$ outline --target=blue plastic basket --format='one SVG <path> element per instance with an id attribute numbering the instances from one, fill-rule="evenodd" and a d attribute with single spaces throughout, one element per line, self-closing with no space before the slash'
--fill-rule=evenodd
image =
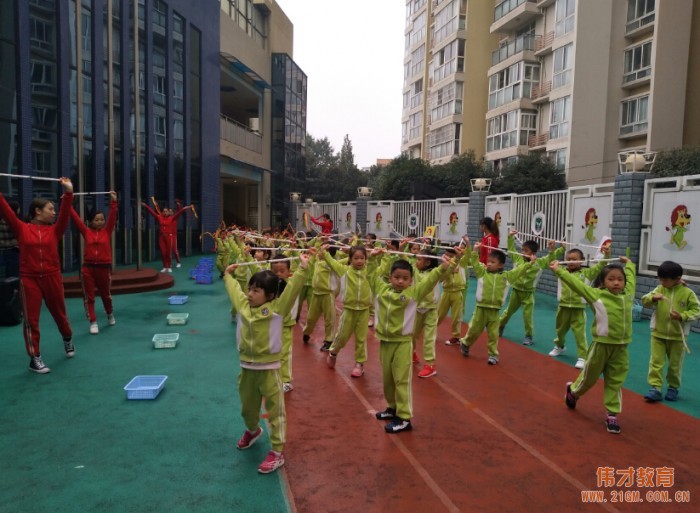
<path id="1" fill-rule="evenodd" d="M 641 321 L 642 317 L 643 307 L 639 302 L 635 302 L 633 306 L 632 307 L 632 320 L 636 322 Z"/>
<path id="2" fill-rule="evenodd" d="M 169 376 L 165 375 L 136 375 L 124 388 L 128 400 L 148 400 L 155 399 L 164 387 L 165 382 Z"/>
<path id="3" fill-rule="evenodd" d="M 173 295 L 168 298 L 168 300 L 169 304 L 174 305 L 179 305 L 187 303 L 189 297 L 186 295 Z"/>
<path id="4" fill-rule="evenodd" d="M 195 282 L 198 284 L 211 284 L 213 281 L 212 274 L 208 272 L 200 272 L 199 274 L 195 275 Z"/>

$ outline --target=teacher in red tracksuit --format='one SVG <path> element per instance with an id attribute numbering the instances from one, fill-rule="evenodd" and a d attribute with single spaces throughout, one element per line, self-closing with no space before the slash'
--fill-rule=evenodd
<path id="1" fill-rule="evenodd" d="M 42 299 L 54 319 L 63 338 L 66 357 L 71 358 L 76 354 L 72 339 L 72 330 L 66 314 L 63 282 L 58 251 L 58 245 L 68 225 L 73 199 L 73 186 L 69 178 L 60 178 L 64 191 L 57 220 L 54 203 L 44 198 L 34 198 L 29 207 L 28 222 L 23 222 L 17 217 L 0 193 L 0 214 L 11 228 L 19 243 L 20 261 L 20 295 L 24 316 L 24 324 L 23 331 L 27 353 L 30 357 L 29 370 L 43 375 L 51 371 L 41 359 L 39 321 Z"/>
<path id="2" fill-rule="evenodd" d="M 143 201 L 142 206 L 155 218 L 158 223 L 160 232 L 159 239 L 159 245 L 163 266 L 160 272 L 172 272 L 172 253 L 174 244 L 176 244 L 177 226 L 178 218 L 187 210 L 192 208 L 191 205 L 181 209 L 174 213 L 172 209 L 166 208 L 159 214 L 152 209 Z"/>
<path id="3" fill-rule="evenodd" d="M 320 218 L 315 218 L 312 216 L 310 217 L 312 222 L 317 225 L 321 227 L 322 234 L 331 234 L 333 229 L 333 223 L 330 218 L 330 214 L 322 214 Z"/>
<path id="4" fill-rule="evenodd" d="M 111 292 L 112 257 L 111 244 L 111 236 L 116 224 L 118 203 L 116 192 L 110 190 L 110 209 L 106 222 L 103 211 L 90 212 L 88 217 L 89 227 L 82 221 L 75 209 L 71 207 L 71 218 L 85 240 L 84 255 L 81 276 L 84 304 L 86 315 L 90 323 L 89 334 L 99 334 L 99 327 L 96 321 L 95 304 L 95 290 L 100 294 L 109 325 L 114 326 L 116 322 L 113 312 Z"/>

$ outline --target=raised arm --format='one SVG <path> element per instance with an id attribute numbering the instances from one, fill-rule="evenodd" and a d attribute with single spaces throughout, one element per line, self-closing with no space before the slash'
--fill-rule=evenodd
<path id="1" fill-rule="evenodd" d="M 117 197 L 117 193 L 114 191 L 110 191 L 110 207 L 107 220 L 104 228 L 110 235 L 116 226 L 118 209 Z"/>
<path id="2" fill-rule="evenodd" d="M 55 226 L 55 232 L 59 237 L 63 235 L 67 227 L 71 217 L 73 197 L 73 185 L 69 178 L 61 178 L 60 181 L 64 189 L 64 194 L 62 195 L 61 204 L 58 217 Z"/>
<path id="3" fill-rule="evenodd" d="M 0 192 L 0 217 L 2 217 L 10 227 L 16 237 L 20 233 L 21 227 L 24 223 L 20 220 L 7 202 L 2 194 Z"/>
<path id="4" fill-rule="evenodd" d="M 87 232 L 88 228 L 87 227 L 71 203 L 70 210 L 70 215 L 72 220 L 76 227 L 83 236 L 85 236 Z"/>

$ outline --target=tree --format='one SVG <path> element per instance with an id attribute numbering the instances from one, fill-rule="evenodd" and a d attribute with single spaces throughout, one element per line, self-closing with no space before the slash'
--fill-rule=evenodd
<path id="1" fill-rule="evenodd" d="M 421 184 L 424 180 L 430 183 L 437 183 L 433 178 L 432 167 L 424 160 L 411 158 L 406 155 L 402 155 L 393 160 L 381 170 L 375 181 L 373 180 L 374 195 L 375 199 L 408 200 L 415 196 L 416 184 Z"/>
<path id="2" fill-rule="evenodd" d="M 340 201 L 349 201 L 355 199 L 357 195 L 357 188 L 367 184 L 368 175 L 359 171 L 355 164 L 351 141 L 346 134 L 341 152 L 336 154 L 328 138 L 315 139 L 308 134 L 306 140 L 307 160 L 305 183 L 302 189 L 304 196 L 309 197 L 320 203 L 332 203 Z"/>
<path id="3" fill-rule="evenodd" d="M 656 157 L 654 165 L 651 172 L 655 177 L 668 177 L 689 175 L 700 173 L 700 146 L 696 147 L 688 147 L 659 152 Z"/>
<path id="4" fill-rule="evenodd" d="M 467 197 L 471 189 L 471 179 L 491 176 L 485 170 L 483 161 L 477 161 L 474 150 L 469 151 L 456 157 L 448 163 L 434 167 L 438 175 L 438 180 L 444 190 L 444 197 Z"/>
<path id="5" fill-rule="evenodd" d="M 532 153 L 528 155 L 520 156 L 517 161 L 504 167 L 498 176 L 493 177 L 491 191 L 496 194 L 504 194 L 508 193 L 523 194 L 561 190 L 567 187 L 564 174 L 558 171 L 552 161 L 545 155 L 541 153 Z"/>
<path id="6" fill-rule="evenodd" d="M 344 172 L 348 172 L 352 169 L 356 169 L 357 168 L 355 164 L 352 144 L 349 137 L 346 133 L 341 150 L 338 156 L 339 164 L 339 168 Z"/>

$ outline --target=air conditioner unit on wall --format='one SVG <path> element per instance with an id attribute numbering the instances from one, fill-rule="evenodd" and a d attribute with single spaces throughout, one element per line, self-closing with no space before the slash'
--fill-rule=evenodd
<path id="1" fill-rule="evenodd" d="M 251 131 L 256 132 L 260 132 L 260 119 L 258 118 L 249 118 L 249 127 Z"/>

